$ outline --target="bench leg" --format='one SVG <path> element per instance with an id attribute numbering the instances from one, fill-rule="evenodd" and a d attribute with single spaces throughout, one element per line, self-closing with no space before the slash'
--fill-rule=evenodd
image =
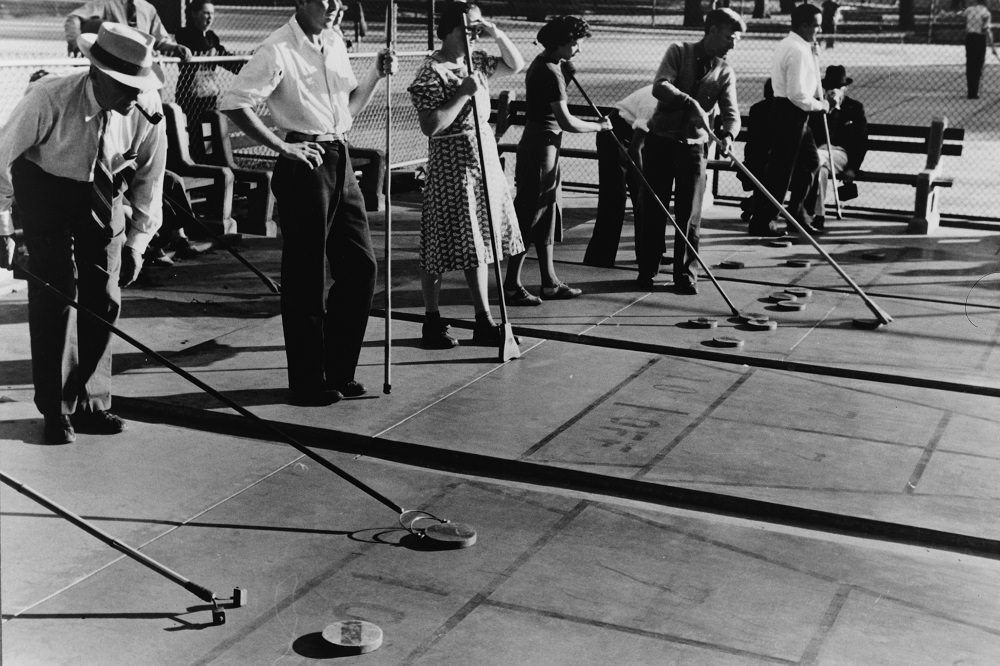
<path id="1" fill-rule="evenodd" d="M 934 187 L 924 173 L 919 175 L 916 188 L 914 215 L 909 224 L 907 231 L 912 234 L 928 235 L 932 234 L 938 229 L 940 222 L 939 202 L 940 188 Z"/>

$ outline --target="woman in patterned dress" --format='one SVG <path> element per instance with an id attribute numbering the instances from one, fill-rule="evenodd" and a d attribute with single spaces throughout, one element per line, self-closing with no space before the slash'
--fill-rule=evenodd
<path id="1" fill-rule="evenodd" d="M 503 334 L 491 316 L 487 295 L 488 265 L 494 261 L 471 101 L 474 95 L 480 116 L 481 137 L 492 216 L 503 256 L 524 252 L 508 183 L 499 162 L 495 138 L 489 126 L 490 97 L 486 79 L 496 74 L 517 74 L 525 65 L 522 57 L 507 36 L 491 22 L 484 20 L 477 5 L 451 1 L 442 8 L 436 31 L 442 46 L 425 59 L 408 90 L 419 115 L 421 131 L 429 137 L 429 153 L 421 219 L 420 262 L 426 317 L 421 336 L 424 348 L 447 349 L 459 344 L 442 321 L 438 307 L 442 273 L 463 270 L 473 299 L 476 318 L 472 341 L 477 344 L 498 344 Z M 479 50 L 472 52 L 474 73 L 466 72 L 464 17 L 467 13 L 470 42 L 481 34 L 494 38 L 501 54 L 498 58 Z"/>
<path id="2" fill-rule="evenodd" d="M 518 145 L 515 175 L 516 190 L 515 205 L 523 239 L 535 246 L 541 277 L 541 295 L 543 300 L 566 299 L 579 296 L 582 290 L 566 285 L 556 276 L 553 255 L 554 242 L 561 240 L 562 233 L 559 153 L 563 131 L 581 133 L 611 130 L 611 121 L 603 117 L 600 122 L 585 121 L 570 114 L 567 104 L 566 82 L 562 66 L 571 67 L 569 61 L 579 52 L 582 39 L 590 36 L 589 25 L 585 20 L 572 16 L 559 16 L 551 20 L 538 31 L 537 40 L 544 48 L 528 68 L 526 75 L 526 125 Z M 521 270 L 525 257 L 524 253 L 511 257 L 505 279 L 505 290 L 508 302 L 513 305 L 532 305 L 540 303 L 539 299 L 526 290 L 521 281 Z"/>

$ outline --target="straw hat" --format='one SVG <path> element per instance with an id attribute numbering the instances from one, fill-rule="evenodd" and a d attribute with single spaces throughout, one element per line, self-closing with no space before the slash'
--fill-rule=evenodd
<path id="1" fill-rule="evenodd" d="M 91 62 L 94 66 L 116 80 L 126 85 L 143 91 L 159 89 L 164 83 L 162 75 L 154 65 L 152 58 L 153 46 L 155 41 L 152 36 L 122 24 L 106 22 L 101 25 L 98 34 L 85 33 L 78 36 L 77 43 L 81 51 Z"/>

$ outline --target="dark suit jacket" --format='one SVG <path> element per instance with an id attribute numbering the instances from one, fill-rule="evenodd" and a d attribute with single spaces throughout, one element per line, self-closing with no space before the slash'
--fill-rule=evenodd
<path id="1" fill-rule="evenodd" d="M 841 108 L 830 113 L 827 117 L 833 145 L 843 148 L 848 156 L 847 168 L 858 170 L 868 149 L 868 129 L 863 104 L 845 95 Z M 810 127 L 815 137 L 817 147 L 828 143 L 824 129 L 822 115 L 818 113 L 810 114 Z"/>

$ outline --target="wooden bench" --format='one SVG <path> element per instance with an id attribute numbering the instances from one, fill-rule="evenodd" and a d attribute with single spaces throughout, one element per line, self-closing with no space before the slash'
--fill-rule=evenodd
<path id="1" fill-rule="evenodd" d="M 927 126 L 913 126 L 869 123 L 868 154 L 879 152 L 923 155 L 922 168 L 917 164 L 911 171 L 889 172 L 858 170 L 855 182 L 865 182 L 908 185 L 915 188 L 915 203 L 908 230 L 912 233 L 927 234 L 937 228 L 940 221 L 940 189 L 953 186 L 954 179 L 944 174 L 941 165 L 942 156 L 960 156 L 963 151 L 964 129 L 948 127 L 947 118 L 936 118 Z M 517 144 L 501 141 L 510 126 L 525 125 L 525 101 L 516 100 L 510 91 L 503 91 L 491 102 L 491 122 L 495 124 L 499 153 L 516 152 Z M 731 161 L 713 150 L 706 166 L 713 174 L 712 193 L 714 197 L 719 195 L 719 173 L 737 171 Z M 592 149 L 560 149 L 560 156 L 597 160 L 596 147 Z M 597 120 L 590 106 L 569 105 L 569 113 L 586 120 Z M 735 142 L 746 142 L 749 118 L 743 115 L 741 130 Z M 598 111 L 603 115 L 611 114 L 615 107 L 598 106 Z"/>
<path id="2" fill-rule="evenodd" d="M 211 224 L 219 225 L 223 233 L 235 232 L 236 224 L 232 216 L 232 205 L 234 182 L 233 172 L 225 166 L 198 164 L 191 157 L 189 148 L 190 142 L 187 130 L 187 119 L 178 105 L 174 103 L 163 104 L 168 143 L 166 168 L 182 178 L 193 207 Z"/>
<path id="3" fill-rule="evenodd" d="M 954 179 L 944 174 L 941 165 L 941 157 L 946 156 L 961 156 L 963 151 L 964 128 L 949 128 L 947 117 L 934 118 L 928 126 L 918 126 L 868 123 L 869 138 L 866 159 L 870 162 L 871 153 L 912 154 L 923 156 L 922 162 L 914 164 L 912 170 L 902 171 L 877 171 L 862 169 L 856 172 L 855 182 L 864 182 L 906 185 L 915 188 L 915 201 L 908 231 L 915 234 L 929 234 L 939 227 L 940 219 L 940 189 L 953 187 Z M 715 172 L 712 188 L 713 197 L 719 195 L 719 172 L 735 171 L 736 167 L 716 150 L 709 162 L 709 168 Z M 745 142 L 748 131 L 748 118 L 744 116 L 742 120 L 743 126 L 736 140 Z"/>

